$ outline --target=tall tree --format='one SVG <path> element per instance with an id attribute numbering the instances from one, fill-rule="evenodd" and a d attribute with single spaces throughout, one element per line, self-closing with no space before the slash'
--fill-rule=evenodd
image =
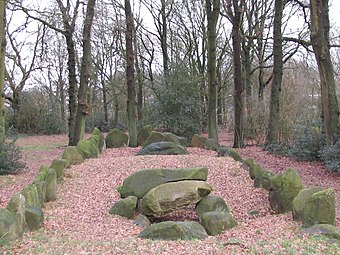
<path id="1" fill-rule="evenodd" d="M 96 4 L 96 0 L 88 0 L 86 14 L 84 22 L 82 43 L 83 41 L 83 54 L 81 63 L 80 78 L 80 84 L 78 94 L 78 100 L 76 120 L 74 130 L 73 143 L 76 144 L 82 139 L 85 132 L 85 125 L 86 117 L 89 113 L 90 109 L 88 97 L 88 92 L 91 73 L 92 60 L 91 57 L 91 30 L 93 21 L 95 4 Z"/>
<path id="2" fill-rule="evenodd" d="M 136 109 L 136 99 L 134 67 L 134 48 L 133 50 L 134 23 L 133 14 L 131 8 L 130 0 L 125 0 L 126 29 L 126 74 L 127 84 L 128 100 L 127 105 L 128 121 L 129 143 L 129 147 L 137 147 L 137 132 Z"/>
<path id="3" fill-rule="evenodd" d="M 280 120 L 280 97 L 282 84 L 283 68 L 282 38 L 282 27 L 281 29 L 283 11 L 284 7 L 284 0 L 275 0 L 274 8 L 275 12 L 274 17 L 274 44 L 273 53 L 274 57 L 273 72 L 273 77 L 271 87 L 270 109 L 269 118 L 269 122 L 267 140 L 266 142 L 269 144 L 276 144 L 279 142 Z"/>
<path id="4" fill-rule="evenodd" d="M 1 144 L 4 140 L 5 132 L 5 119 L 4 108 L 5 96 L 4 91 L 5 69 L 5 59 L 6 39 L 5 41 L 6 35 L 5 29 L 6 27 L 6 16 L 5 12 L 6 8 L 6 0 L 0 0 L 0 142 Z"/>
<path id="5" fill-rule="evenodd" d="M 240 29 L 242 21 L 242 17 L 245 3 L 244 0 L 228 0 L 226 6 L 227 15 L 232 23 L 232 34 L 233 56 L 234 83 L 234 140 L 233 147 L 238 148 L 244 147 L 244 102 L 245 98 L 244 91 L 244 82 L 242 78 L 241 50 L 241 34 Z"/>
<path id="6" fill-rule="evenodd" d="M 335 86 L 334 71 L 331 59 L 329 39 L 329 28 L 330 30 L 328 0 L 311 0 L 310 3 L 311 36 L 311 41 L 318 67 L 319 72 L 321 89 L 322 107 L 323 130 L 324 130 L 326 138 L 326 143 L 328 146 L 334 144 L 339 136 L 339 110 Z"/>
<path id="7" fill-rule="evenodd" d="M 220 0 L 206 0 L 207 22 L 208 44 L 208 58 L 207 63 L 208 85 L 208 109 L 207 113 L 208 117 L 208 138 L 214 138 L 217 142 L 218 140 L 217 112 L 217 91 L 218 83 L 217 85 L 216 64 L 216 57 L 217 37 L 217 33 L 216 29 L 220 11 Z"/>

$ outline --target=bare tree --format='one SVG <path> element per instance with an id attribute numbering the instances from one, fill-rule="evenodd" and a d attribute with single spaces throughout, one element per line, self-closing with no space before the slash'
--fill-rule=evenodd
<path id="1" fill-rule="evenodd" d="M 136 107 L 136 100 L 134 66 L 134 52 L 133 45 L 134 21 L 130 3 L 130 0 L 125 0 L 126 29 L 126 77 L 127 81 L 128 101 L 127 111 L 128 115 L 128 121 L 129 143 L 129 147 L 136 147 L 137 145 Z"/>
<path id="2" fill-rule="evenodd" d="M 5 96 L 4 91 L 5 71 L 5 59 L 6 39 L 5 41 L 6 35 L 6 11 L 5 13 L 6 7 L 6 1 L 4 0 L 0 2 L 0 142 L 1 144 L 4 140 L 5 132 L 5 114 L 4 110 Z"/>
<path id="3" fill-rule="evenodd" d="M 328 0 L 311 0 L 310 3 L 311 41 L 313 48 L 319 71 L 321 89 L 322 105 L 322 111 L 323 127 L 326 137 L 326 143 L 328 146 L 334 144 L 339 136 L 339 110 L 335 86 L 334 71 L 330 53 L 329 30 L 330 26 L 329 21 L 329 15 Z"/>
<path id="4" fill-rule="evenodd" d="M 214 139 L 218 142 L 217 110 L 217 89 L 218 87 L 216 73 L 216 57 L 217 37 L 217 33 L 216 29 L 220 11 L 220 0 L 206 0 L 207 21 L 208 45 L 208 61 L 207 65 L 208 83 L 208 137 Z"/>

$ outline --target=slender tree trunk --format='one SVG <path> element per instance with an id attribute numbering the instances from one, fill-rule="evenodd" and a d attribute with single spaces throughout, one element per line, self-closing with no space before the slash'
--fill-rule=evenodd
<path id="1" fill-rule="evenodd" d="M 208 118 L 208 137 L 214 139 L 218 142 L 218 136 L 217 113 L 217 87 L 218 87 L 216 71 L 216 56 L 217 34 L 216 29 L 219 16 L 220 8 L 220 0 L 206 0 L 207 20 L 208 22 L 207 26 L 208 42 L 208 61 L 207 65 L 208 85 L 208 110 L 207 114 Z"/>
<path id="2" fill-rule="evenodd" d="M 84 23 L 83 34 L 83 55 L 81 64 L 80 79 L 80 84 L 78 94 L 78 100 L 76 120 L 75 124 L 73 142 L 74 145 L 78 143 L 83 138 L 85 131 L 85 126 L 86 116 L 90 113 L 90 108 L 88 98 L 88 91 L 91 72 L 91 31 L 93 20 L 94 15 L 94 11 L 96 0 L 88 0 L 86 14 Z"/>
<path id="3" fill-rule="evenodd" d="M 6 37 L 6 31 L 5 33 L 6 25 L 6 1 L 4 0 L 0 0 L 0 143 L 4 142 L 5 136 L 5 114 L 4 110 L 5 96 L 4 91 L 5 71 L 5 63 Z"/>
<path id="4" fill-rule="evenodd" d="M 329 21 L 329 17 L 328 0 L 310 0 L 311 30 L 311 40 L 318 67 L 321 86 L 322 110 L 323 126 L 323 130 L 325 133 L 327 146 L 334 144 L 339 136 L 339 110 L 335 86 L 334 71 L 331 59 L 329 45 L 329 30 L 330 26 Z"/>
<path id="5" fill-rule="evenodd" d="M 269 123 L 267 139 L 267 144 L 275 144 L 279 143 L 280 119 L 280 98 L 282 81 L 283 71 L 283 64 L 282 41 L 282 34 L 281 27 L 283 11 L 284 7 L 283 0 L 275 0 L 275 4 L 274 29 L 274 45 L 273 54 L 274 56 L 273 77 L 271 89 L 270 110 L 269 117 Z"/>
<path id="6" fill-rule="evenodd" d="M 243 3 L 241 0 L 240 6 L 237 0 L 233 0 L 234 16 L 233 21 L 232 34 L 233 56 L 234 78 L 234 138 L 233 148 L 240 148 L 244 147 L 244 96 L 244 83 L 242 74 L 241 51 L 241 37 L 240 30 L 242 11 L 242 7 Z"/>
<path id="7" fill-rule="evenodd" d="M 167 25 L 167 21 L 166 6 L 166 2 L 165 0 L 161 0 L 161 16 L 162 22 L 161 26 L 162 26 L 160 38 L 161 38 L 161 45 L 163 60 L 163 67 L 165 83 L 166 84 L 168 83 L 169 75 L 170 75 L 169 62 L 168 46 L 167 37 L 167 30 L 168 32 Z"/>
<path id="8" fill-rule="evenodd" d="M 137 52 L 138 50 L 137 36 L 134 36 L 134 40 L 135 56 L 135 64 L 137 76 L 137 85 L 138 89 L 137 96 L 137 117 L 139 122 L 141 122 L 143 119 L 143 110 L 142 112 L 143 104 L 143 74 L 139 64 L 139 60 Z"/>
<path id="9" fill-rule="evenodd" d="M 101 80 L 102 86 L 103 102 L 104 118 L 105 123 L 108 123 L 108 111 L 107 94 L 107 90 L 105 85 L 105 81 L 102 77 L 102 82 Z"/>
<path id="10" fill-rule="evenodd" d="M 127 62 L 126 73 L 128 98 L 127 107 L 128 121 L 129 143 L 129 147 L 137 147 L 137 132 L 136 109 L 136 100 L 134 66 L 134 56 L 133 43 L 134 21 L 130 3 L 130 0 L 125 0 L 126 29 L 126 58 Z"/>

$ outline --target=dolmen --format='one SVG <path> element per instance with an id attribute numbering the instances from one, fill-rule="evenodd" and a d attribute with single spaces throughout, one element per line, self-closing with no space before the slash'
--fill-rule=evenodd
<path id="1" fill-rule="evenodd" d="M 117 189 L 122 199 L 116 202 L 109 211 L 110 214 L 123 216 L 129 219 L 134 219 L 137 225 L 145 227 L 138 237 L 142 238 L 164 240 L 184 240 L 203 239 L 211 235 L 217 235 L 237 225 L 237 223 L 230 213 L 227 205 L 222 198 L 212 194 L 213 189 L 211 185 L 206 182 L 209 170 L 205 167 L 196 167 L 194 168 L 166 169 L 143 169 L 132 174 L 126 178 L 121 186 Z M 163 217 L 190 207 L 195 209 L 198 221 L 162 221 Z"/>

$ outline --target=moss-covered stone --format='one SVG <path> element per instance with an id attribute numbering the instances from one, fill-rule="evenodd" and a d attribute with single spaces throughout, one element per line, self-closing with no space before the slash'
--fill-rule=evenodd
<path id="1" fill-rule="evenodd" d="M 197 222 L 181 222 L 165 221 L 167 222 L 156 223 L 149 226 L 144 229 L 138 236 L 140 238 L 156 240 L 201 240 L 207 238 L 208 236 L 204 228 Z"/>
<path id="2" fill-rule="evenodd" d="M 117 148 L 124 147 L 128 145 L 128 135 L 124 133 L 124 132 L 120 130 L 115 128 L 116 129 L 112 129 L 107 135 L 105 139 L 106 147 L 109 148 Z"/>
<path id="3" fill-rule="evenodd" d="M 294 199 L 292 203 L 292 210 L 293 220 L 298 221 L 303 221 L 304 215 L 304 209 L 306 205 L 306 202 L 310 199 L 313 194 L 322 190 L 324 190 L 320 187 L 312 187 L 308 188 L 302 189 Z"/>
<path id="4" fill-rule="evenodd" d="M 204 181 L 207 179 L 208 171 L 207 167 L 197 167 L 195 168 L 171 169 L 144 169 L 136 172 L 127 177 L 123 182 L 123 185 L 119 188 L 120 197 L 135 196 L 141 199 L 146 193 L 157 186 L 165 183 L 178 181 L 185 180 L 200 180 Z"/>
<path id="5" fill-rule="evenodd" d="M 77 149 L 84 159 L 95 158 L 97 158 L 99 154 L 98 146 L 94 140 L 80 140 L 77 145 Z"/>
<path id="6" fill-rule="evenodd" d="M 44 215 L 42 209 L 38 207 L 34 207 L 30 206 L 32 207 L 26 207 L 25 213 L 26 221 L 27 224 L 30 231 L 33 231 L 38 229 L 41 228 L 42 225 L 44 220 Z"/>
<path id="7" fill-rule="evenodd" d="M 113 205 L 109 211 L 110 214 L 117 215 L 130 219 L 133 219 L 137 212 L 137 201 L 138 201 L 137 197 L 131 196 L 129 196 L 125 198 L 121 200 L 120 200 Z"/>
<path id="8" fill-rule="evenodd" d="M 16 232 L 20 238 L 23 234 L 25 229 L 26 224 L 25 211 L 26 206 L 25 205 L 25 197 L 20 193 L 15 193 L 11 198 L 6 208 L 9 211 L 13 214 L 16 220 L 16 224 L 17 228 Z"/>
<path id="9" fill-rule="evenodd" d="M 144 148 L 143 148 L 136 154 L 137 156 L 142 155 L 188 155 L 189 153 L 186 148 L 180 145 L 170 142 L 157 142 L 149 145 Z"/>
<path id="10" fill-rule="evenodd" d="M 50 168 L 48 171 L 46 178 L 46 189 L 45 200 L 46 202 L 55 201 L 57 198 L 56 194 L 57 186 L 57 177 L 55 169 Z"/>
<path id="11" fill-rule="evenodd" d="M 175 143 L 176 144 L 181 145 L 181 144 L 178 138 L 175 134 L 168 132 L 164 132 L 166 133 L 162 133 L 165 135 L 166 139 L 166 141 Z"/>
<path id="12" fill-rule="evenodd" d="M 303 227 L 309 227 L 318 224 L 326 224 L 335 225 L 335 193 L 333 189 L 327 189 L 315 193 L 307 200 L 303 212 Z"/>
<path id="13" fill-rule="evenodd" d="M 137 140 L 138 146 L 144 146 L 144 144 L 147 140 L 150 135 L 151 135 L 152 129 L 151 125 L 146 125 L 144 126 L 138 131 L 137 136 Z"/>
<path id="14" fill-rule="evenodd" d="M 6 209 L 2 208 L 0 208 L 0 239 L 2 239 L 8 241 L 12 241 L 18 238 L 19 236 L 17 231 L 18 231 L 17 221 L 15 216 L 11 212 Z"/>
<path id="15" fill-rule="evenodd" d="M 317 235 L 322 235 L 327 237 L 328 238 L 335 239 L 340 241 L 340 229 L 339 229 L 333 225 L 327 224 L 318 224 L 311 227 L 306 228 L 301 231 L 302 234 Z"/>
<path id="16" fill-rule="evenodd" d="M 62 179 L 64 174 L 64 170 L 66 169 L 68 165 L 68 161 L 64 159 L 54 159 L 51 164 L 50 168 L 56 169 L 57 179 L 61 180 Z"/>
<path id="17" fill-rule="evenodd" d="M 234 227 L 237 226 L 237 222 L 232 216 L 229 212 L 213 211 L 211 211 L 203 214 L 200 221 L 202 225 L 205 229 L 208 234 L 208 235 L 212 235 L 212 236 L 220 234 L 226 230 Z"/>
<path id="18" fill-rule="evenodd" d="M 145 142 L 144 141 L 143 148 L 144 148 L 153 143 L 163 142 L 167 142 L 168 141 L 166 135 L 160 132 L 156 131 L 151 131 L 150 135 Z"/>
<path id="19" fill-rule="evenodd" d="M 269 197 L 271 208 L 275 211 L 279 213 L 284 213 L 292 210 L 292 201 L 298 194 L 303 187 L 301 178 L 300 177 L 296 170 L 290 169 L 281 174 L 273 176 L 270 180 L 271 184 L 270 192 L 269 193 Z"/>
<path id="20" fill-rule="evenodd" d="M 38 192 L 37 188 L 35 184 L 31 184 L 24 187 L 21 193 L 25 198 L 25 203 L 26 207 L 33 206 L 40 207 L 42 206 L 40 201 Z"/>
<path id="21" fill-rule="evenodd" d="M 257 188 L 262 188 L 268 191 L 270 190 L 271 186 L 271 176 L 272 178 L 275 174 L 267 170 L 261 170 L 256 174 L 254 182 L 254 187 Z"/>
<path id="22" fill-rule="evenodd" d="M 213 194 L 211 194 L 201 200 L 196 206 L 195 211 L 200 220 L 204 214 L 208 212 L 217 211 L 225 213 L 229 212 L 229 209 L 225 201 L 222 197 L 217 196 Z"/>
<path id="23" fill-rule="evenodd" d="M 205 146 L 205 142 L 207 141 L 207 138 L 203 136 L 197 135 L 199 134 L 194 134 L 191 141 L 191 146 L 194 147 L 203 148 L 204 150 Z"/>
<path id="24" fill-rule="evenodd" d="M 256 176 L 257 175 L 262 171 L 263 171 L 262 167 L 254 161 L 254 159 L 249 158 L 245 160 L 243 160 L 241 167 L 245 169 L 249 172 L 249 175 L 252 180 L 254 180 Z"/>
<path id="25" fill-rule="evenodd" d="M 213 138 L 207 138 L 205 142 L 204 143 L 204 148 L 208 150 L 211 150 L 218 151 L 218 149 L 220 146 L 217 140 Z"/>
<path id="26" fill-rule="evenodd" d="M 242 162 L 243 161 L 242 158 L 235 149 L 227 147 L 219 147 L 217 151 L 218 151 L 218 157 L 231 157 L 236 161 Z"/>
<path id="27" fill-rule="evenodd" d="M 76 146 L 68 146 L 64 151 L 62 155 L 62 159 L 64 159 L 68 161 L 70 165 L 77 164 L 81 164 L 84 160 L 83 156 L 81 154 L 78 150 Z"/>
<path id="28" fill-rule="evenodd" d="M 172 182 L 163 184 L 156 187 L 150 190 L 142 199 L 141 210 L 143 214 L 148 216 L 159 217 L 167 214 L 177 210 L 185 206 L 196 204 L 198 202 L 203 198 L 210 194 L 212 187 L 204 181 L 179 181 L 177 182 Z"/>
<path id="29" fill-rule="evenodd" d="M 98 128 L 95 128 L 91 135 L 90 139 L 95 139 L 97 142 L 98 149 L 101 154 L 104 147 L 105 143 L 105 138 L 104 136 Z"/>

